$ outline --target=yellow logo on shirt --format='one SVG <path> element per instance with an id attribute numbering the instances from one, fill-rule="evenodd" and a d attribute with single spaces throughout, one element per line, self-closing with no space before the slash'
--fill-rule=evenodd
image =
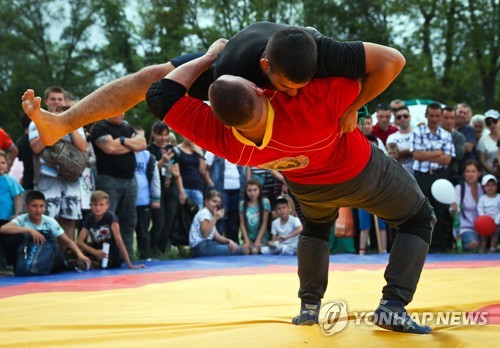
<path id="1" fill-rule="evenodd" d="M 303 155 L 295 157 L 287 157 L 259 165 L 258 167 L 269 170 L 285 171 L 303 168 L 307 166 L 309 162 L 309 158 Z"/>

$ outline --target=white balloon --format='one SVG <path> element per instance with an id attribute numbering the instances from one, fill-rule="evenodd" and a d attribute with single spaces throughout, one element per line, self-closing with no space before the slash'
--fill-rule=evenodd
<path id="1" fill-rule="evenodd" d="M 445 179 L 438 179 L 432 184 L 431 188 L 431 192 L 434 198 L 439 202 L 443 204 L 451 204 L 456 201 L 455 195 L 455 191 L 454 187 L 450 181 Z"/>

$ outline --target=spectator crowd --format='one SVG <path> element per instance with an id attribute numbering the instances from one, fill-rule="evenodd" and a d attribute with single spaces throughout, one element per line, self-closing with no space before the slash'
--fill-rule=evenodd
<path id="1" fill-rule="evenodd" d="M 19 120 L 25 132 L 15 143 L 8 134 L 9 130 L 0 128 L 0 270 L 15 266 L 19 261 L 18 248 L 30 238 L 37 244 L 52 238 L 59 241 L 58 263 L 52 270 L 120 267 L 123 261 L 130 268 L 145 267 L 132 261 L 164 258 L 171 249 L 189 245 L 191 256 L 274 254 L 294 255 L 303 222 L 300 207 L 289 194 L 282 173 L 251 167 L 241 167 L 202 149 L 188 139 L 179 138 L 161 121 L 155 122 L 149 131 L 128 123 L 124 113 L 67 134 L 61 141 L 70 144 L 86 157 L 86 166 L 77 180 L 67 177 L 61 167 L 51 165 L 45 153 L 50 150 L 40 139 L 36 125 L 24 113 Z M 412 174 L 433 207 L 437 218 L 431 242 L 431 252 L 449 252 L 461 245 L 463 249 L 472 252 L 497 252 L 500 221 L 500 199 L 497 193 L 500 174 L 499 153 L 498 111 L 492 109 L 474 116 L 471 107 L 464 103 L 451 107 L 435 103 L 427 105 L 425 113 L 426 122 L 412 128 L 410 109 L 400 100 L 395 100 L 389 104 L 378 104 L 373 118 L 367 111 L 359 113 L 358 127 L 374 145 L 398 162 Z M 389 251 L 395 233 L 393 228 L 362 210 L 357 210 L 353 216 L 356 223 L 356 251 L 363 256 L 373 247 L 384 253 Z M 44 102 L 48 111 L 57 113 L 73 106 L 79 100 L 59 86 L 52 86 L 45 90 Z M 431 193 L 432 184 L 439 179 L 448 179 L 455 187 L 455 203 L 447 205 L 436 200 Z M 481 236 L 475 229 L 475 220 L 482 215 L 492 215 L 498 229 L 489 237 Z"/>

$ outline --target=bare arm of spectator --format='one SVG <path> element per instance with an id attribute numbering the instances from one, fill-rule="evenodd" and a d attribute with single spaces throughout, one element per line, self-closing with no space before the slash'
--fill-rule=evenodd
<path id="1" fill-rule="evenodd" d="M 106 255 L 102 249 L 96 249 L 87 244 L 86 241 L 88 237 L 90 231 L 86 228 L 84 227 L 79 231 L 78 235 L 77 246 L 82 250 L 94 256 L 99 261 L 103 259 Z"/>
<path id="2" fill-rule="evenodd" d="M 483 167 L 487 172 L 491 174 L 496 175 L 495 171 L 493 170 L 492 166 L 490 166 L 487 159 L 487 155 L 485 152 L 479 151 L 478 150 L 479 160 L 480 162 Z"/>
<path id="3" fill-rule="evenodd" d="M 34 154 L 38 155 L 39 154 L 44 150 L 46 146 L 45 145 L 40 138 L 35 138 L 30 141 L 30 146 Z"/>
<path id="4" fill-rule="evenodd" d="M 79 261 L 79 264 L 81 268 L 85 269 L 86 265 L 84 264 L 91 265 L 91 262 L 89 258 L 83 254 L 74 241 L 72 240 L 65 233 L 58 237 L 59 241 L 60 240 L 70 249 L 75 253 Z"/>
<path id="5" fill-rule="evenodd" d="M 451 163 L 452 157 L 449 155 L 443 154 L 439 156 L 438 157 L 433 159 L 434 160 L 430 160 L 430 162 L 439 163 L 439 164 L 448 165 Z"/>
<path id="6" fill-rule="evenodd" d="M 414 160 L 415 159 L 419 161 L 426 161 L 435 162 L 435 159 L 440 156 L 444 154 L 442 150 L 425 151 L 415 150 L 413 153 Z"/>
<path id="7" fill-rule="evenodd" d="M 95 140 L 95 144 L 105 153 L 109 155 L 119 155 L 128 153 L 132 151 L 129 147 L 122 145 L 119 138 L 113 139 L 111 135 L 104 135 Z"/>
<path id="8" fill-rule="evenodd" d="M 13 163 L 19 152 L 17 146 L 13 143 L 12 145 L 7 152 L 7 162 L 8 168 L 7 168 L 9 171 Z"/>
<path id="9" fill-rule="evenodd" d="M 142 264 L 138 265 L 133 265 L 130 260 L 127 250 L 123 242 L 120 230 L 119 224 L 115 221 L 113 221 L 111 225 L 111 230 L 117 246 L 123 259 L 127 265 L 128 269 L 136 269 L 145 268 L 145 265 Z"/>
<path id="10" fill-rule="evenodd" d="M 135 152 L 138 152 L 146 149 L 147 147 L 147 143 L 145 137 L 144 137 L 140 135 L 135 135 L 134 137 L 130 138 L 125 138 L 125 141 L 123 145 L 129 149 Z"/>
<path id="11" fill-rule="evenodd" d="M 172 173 L 176 181 L 179 191 L 179 201 L 182 206 L 185 203 L 186 199 L 186 195 L 183 184 L 182 178 L 180 174 L 180 170 L 179 165 L 180 164 L 176 163 L 172 166 Z"/>
<path id="12" fill-rule="evenodd" d="M 33 229 L 19 226 L 13 222 L 10 222 L 0 227 L 0 233 L 7 234 L 21 234 L 25 233 L 30 234 L 36 244 L 41 244 L 45 243 L 46 240 L 44 236 L 39 232 Z"/>
<path id="13" fill-rule="evenodd" d="M 468 153 L 472 152 L 473 148 L 474 148 L 474 144 L 469 142 L 466 142 L 464 148 L 465 148 L 465 152 Z"/>
<path id="14" fill-rule="evenodd" d="M 72 131 L 71 136 L 72 142 L 75 147 L 82 152 L 87 152 L 88 146 L 88 144 L 84 136 L 77 130 L 73 132 Z"/>

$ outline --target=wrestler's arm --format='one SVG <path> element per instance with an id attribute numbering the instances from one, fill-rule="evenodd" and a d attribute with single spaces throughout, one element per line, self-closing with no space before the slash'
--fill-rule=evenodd
<path id="1" fill-rule="evenodd" d="M 211 45 L 207 52 L 203 55 L 182 65 L 168 74 L 164 79 L 157 81 L 151 85 L 146 95 L 146 100 L 149 108 L 156 118 L 163 120 L 165 116 L 178 100 L 184 96 L 189 88 L 199 75 L 203 73 L 215 60 L 218 54 L 224 47 L 227 41 L 226 39 L 219 39 Z"/>
<path id="2" fill-rule="evenodd" d="M 316 77 L 328 77 L 337 76 L 355 79 L 360 79 L 362 82 L 362 87 L 358 96 L 350 106 L 345 111 L 341 119 L 342 132 L 352 132 L 356 127 L 357 115 L 357 111 L 363 106 L 380 94 L 388 87 L 404 67 L 405 63 L 405 59 L 399 51 L 389 47 L 371 43 L 363 42 L 339 42 L 316 31 L 312 34 L 317 45 L 318 55 L 318 64 Z"/>
<path id="3" fill-rule="evenodd" d="M 351 132 L 356 128 L 357 114 L 357 110 L 382 93 L 394 80 L 402 70 L 406 62 L 404 56 L 398 51 L 392 48 L 371 43 L 363 43 L 365 50 L 366 78 L 363 80 L 362 87 L 358 96 L 350 106 L 345 111 L 341 119 L 341 125 L 343 132 Z"/>

